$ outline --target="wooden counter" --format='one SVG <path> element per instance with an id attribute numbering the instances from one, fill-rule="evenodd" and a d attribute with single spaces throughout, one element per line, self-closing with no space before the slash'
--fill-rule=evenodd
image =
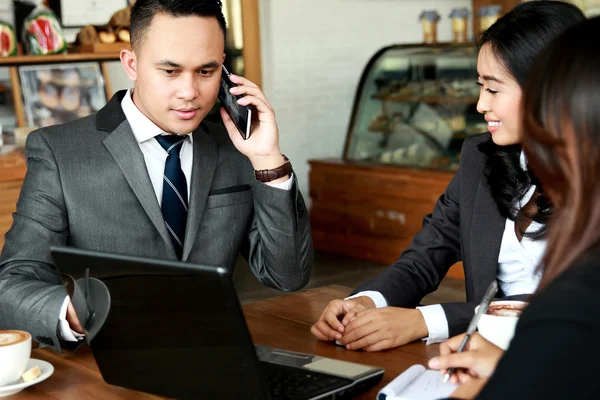
<path id="1" fill-rule="evenodd" d="M 4 244 L 4 235 L 10 227 L 12 223 L 12 214 L 16 209 L 16 205 L 24 177 L 26 172 L 26 168 L 24 156 L 21 150 L 17 150 L 10 153 L 0 155 L 0 250 Z"/>
<path id="2" fill-rule="evenodd" d="M 335 159 L 309 160 L 311 168 L 309 176 L 310 195 L 312 202 L 310 213 L 315 250 L 386 264 L 392 264 L 408 246 L 414 235 L 421 230 L 423 217 L 433 211 L 436 202 L 454 175 L 452 171 L 415 169 L 381 165 L 363 164 Z M 449 270 L 448 277 L 464 278 L 462 263 L 458 263 Z"/>

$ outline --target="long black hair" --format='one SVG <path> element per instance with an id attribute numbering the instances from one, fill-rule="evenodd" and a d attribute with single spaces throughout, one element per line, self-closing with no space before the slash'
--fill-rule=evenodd
<path id="1" fill-rule="evenodd" d="M 569 28 L 585 20 L 585 16 L 579 8 L 571 4 L 555 1 L 534 1 L 520 4 L 502 17 L 487 30 L 482 33 L 478 42 L 479 48 L 488 45 L 497 59 L 508 73 L 516 80 L 523 91 L 533 63 L 545 47 L 554 39 Z M 525 195 L 531 185 L 535 185 L 540 195 L 536 201 L 538 210 L 535 215 L 528 215 L 534 221 L 544 225 L 539 231 L 527 235 L 537 240 L 545 235 L 547 222 L 552 213 L 552 204 L 544 193 L 539 181 L 531 171 L 522 169 L 520 161 L 521 145 L 499 146 L 491 140 L 481 144 L 479 149 L 487 155 L 485 175 L 492 194 L 502 216 L 515 221 L 518 212 L 519 202 Z"/>

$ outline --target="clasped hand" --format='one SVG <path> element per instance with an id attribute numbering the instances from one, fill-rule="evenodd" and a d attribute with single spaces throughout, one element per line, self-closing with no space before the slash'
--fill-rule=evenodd
<path id="1" fill-rule="evenodd" d="M 349 350 L 355 350 L 378 351 L 396 347 L 427 336 L 428 331 L 421 312 L 417 310 L 394 307 L 375 308 L 374 302 L 368 297 L 358 297 L 353 299 L 343 300 L 333 300 L 325 309 L 316 323 L 312 326 L 311 331 L 319 340 L 328 341 L 337 340 Z"/>

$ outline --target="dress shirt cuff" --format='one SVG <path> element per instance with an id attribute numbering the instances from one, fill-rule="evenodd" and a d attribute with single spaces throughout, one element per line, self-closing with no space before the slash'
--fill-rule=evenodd
<path id="1" fill-rule="evenodd" d="M 60 311 L 59 320 L 59 335 L 64 341 L 75 342 L 82 340 L 85 336 L 74 331 L 70 329 L 70 326 L 66 319 L 67 309 L 70 302 L 70 297 L 66 296 Z"/>
<path id="2" fill-rule="evenodd" d="M 266 184 L 273 187 L 289 191 L 293 187 L 294 179 L 294 174 L 292 173 L 287 181 L 279 183 L 275 183 L 267 182 Z"/>
<path id="3" fill-rule="evenodd" d="M 388 305 L 386 300 L 383 295 L 379 292 L 375 291 L 363 291 L 351 296 L 347 297 L 345 300 L 362 296 L 365 296 L 370 298 L 374 301 L 376 308 L 380 308 L 387 307 Z"/>
<path id="4" fill-rule="evenodd" d="M 443 342 L 449 338 L 449 333 L 448 322 L 442 306 L 437 304 L 417 308 L 422 314 L 428 329 L 429 335 L 427 338 L 423 338 L 427 345 Z"/>

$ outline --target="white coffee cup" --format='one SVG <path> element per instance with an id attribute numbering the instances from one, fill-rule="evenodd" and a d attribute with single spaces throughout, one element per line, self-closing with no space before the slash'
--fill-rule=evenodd
<path id="1" fill-rule="evenodd" d="M 529 303 L 520 301 L 492 301 L 487 312 L 480 317 L 477 327 L 480 334 L 487 340 L 499 347 L 505 350 L 508 348 L 513 337 L 520 313 Z M 494 315 L 490 314 L 490 310 L 502 309 L 509 310 L 503 315 Z M 475 312 L 479 309 L 478 305 Z M 514 313 L 510 311 L 514 309 Z"/>
<path id="2" fill-rule="evenodd" d="M 31 335 L 27 332 L 15 330 L 0 330 L 0 387 L 17 382 L 21 377 L 25 371 L 31 354 Z"/>

